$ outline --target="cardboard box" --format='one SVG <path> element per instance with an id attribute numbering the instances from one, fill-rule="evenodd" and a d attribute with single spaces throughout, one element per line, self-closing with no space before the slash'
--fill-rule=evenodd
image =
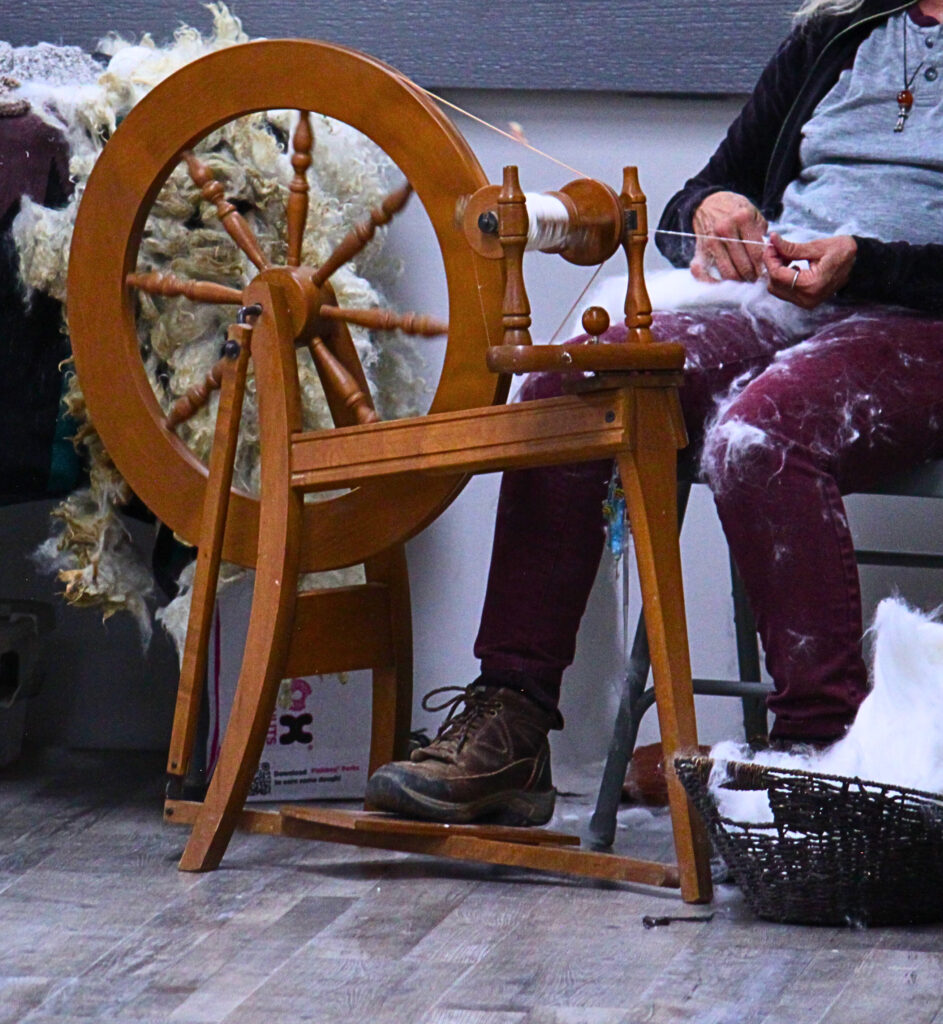
<path id="1" fill-rule="evenodd" d="M 270 724 L 265 747 L 248 799 L 252 801 L 290 801 L 312 799 L 349 799 L 362 797 L 366 786 L 371 724 L 372 682 L 370 671 L 359 671 L 340 676 L 315 676 L 283 680 Z M 206 761 L 211 769 L 215 765 L 238 680 L 252 600 L 252 580 L 247 578 L 228 586 L 220 595 L 215 612 L 208 662 L 209 724 Z"/>

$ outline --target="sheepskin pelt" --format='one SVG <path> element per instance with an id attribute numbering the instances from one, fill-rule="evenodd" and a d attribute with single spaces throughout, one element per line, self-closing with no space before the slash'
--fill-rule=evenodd
<path id="1" fill-rule="evenodd" d="M 29 60 L 10 60 L 35 111 L 62 130 L 69 142 L 74 193 L 66 208 L 53 210 L 25 200 L 14 227 L 23 285 L 66 300 L 68 250 L 75 216 L 88 177 L 105 142 L 134 104 L 161 80 L 200 55 L 249 40 L 238 21 L 223 4 L 209 4 L 215 25 L 207 38 L 192 28 L 180 28 L 170 46 L 158 47 L 147 36 L 137 45 L 113 36 L 99 44 L 109 63 L 92 77 L 87 54 L 77 58 L 74 48 L 42 47 L 43 76 L 28 77 Z M 55 535 L 40 549 L 39 560 L 65 580 L 68 601 L 102 606 L 106 614 L 127 608 L 148 631 L 152 580 L 116 512 L 131 496 L 87 417 L 80 382 L 72 373 L 67 398 L 70 413 L 81 423 L 76 443 L 87 451 L 92 469 L 89 488 L 62 501 L 55 513 Z M 296 113 L 272 110 L 239 119 L 210 134 L 195 150 L 239 204 L 272 262 L 285 262 L 285 203 L 292 174 L 287 148 Z M 384 153 L 351 127 L 315 116 L 310 201 L 303 253 L 305 263 L 320 263 L 346 231 L 402 180 Z M 168 271 L 178 276 L 243 286 L 253 269 L 225 233 L 214 210 L 204 203 L 182 164 L 172 172 L 151 210 L 139 252 L 138 269 Z M 140 293 L 138 327 L 142 357 L 163 408 L 203 378 L 218 357 L 219 340 L 235 313 L 231 307 L 201 306 L 184 299 L 157 298 Z M 379 335 L 354 327 L 352 333 L 381 416 L 388 419 L 418 412 L 426 396 L 420 354 L 413 341 L 395 332 Z M 383 294 L 400 271 L 397 262 L 384 253 L 382 231 L 355 260 L 331 278 L 340 305 L 364 307 L 386 304 Z M 236 482 L 241 488 L 257 492 L 259 465 L 256 391 L 250 378 L 236 461 Z M 330 426 L 330 416 L 314 366 L 305 352 L 299 361 L 306 429 Z M 211 446 L 217 404 L 215 399 L 179 429 L 180 437 L 204 460 Z M 168 614 L 173 623 L 182 619 L 179 607 Z M 62 64 L 57 66 L 54 53 L 61 48 Z"/>

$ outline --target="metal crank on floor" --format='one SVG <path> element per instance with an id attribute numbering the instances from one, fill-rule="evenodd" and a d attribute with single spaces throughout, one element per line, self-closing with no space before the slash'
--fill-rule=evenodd
<path id="1" fill-rule="evenodd" d="M 199 549 L 168 764 L 171 780 L 184 780 L 193 752 L 220 561 L 255 568 L 255 589 L 241 672 L 227 729 L 206 796 L 199 802 L 168 798 L 166 820 L 192 827 L 180 867 L 191 872 L 215 869 L 237 829 L 679 888 L 690 903 L 711 899 L 706 837 L 679 783 L 668 780 L 677 866 L 582 850 L 577 837 L 549 830 L 440 825 L 307 805 L 259 811 L 245 806 L 282 678 L 370 668 L 374 676 L 370 769 L 405 754 L 412 707 L 412 632 L 404 542 L 431 522 L 458 493 L 469 474 L 602 458 L 617 460 L 634 534 L 665 759 L 697 744 L 678 545 L 676 455 L 686 442 L 677 395 L 685 352 L 679 343 L 654 342 L 642 261 L 647 238 L 646 205 L 634 168 L 626 168 L 621 190 L 583 178 L 541 197 L 524 195 L 515 167 L 506 167 L 501 185 L 490 185 L 464 140 L 424 91 L 373 58 L 325 43 L 273 40 L 229 48 L 188 65 L 156 88 L 131 111 L 107 145 L 89 180 L 78 216 L 69 269 L 70 319 L 77 369 L 95 427 L 130 486 L 166 524 Z M 286 262 L 275 262 L 193 147 L 211 130 L 251 111 L 298 109 L 292 144 Z M 310 111 L 350 124 L 384 149 L 407 178 L 315 267 L 301 265 L 313 140 Z M 422 202 L 440 247 L 448 289 L 449 323 L 413 313 L 343 308 L 330 281 L 404 207 L 413 191 Z M 242 289 L 136 268 L 146 214 L 168 172 L 182 160 L 194 185 L 258 273 Z M 527 247 L 558 253 L 573 263 L 595 266 L 623 248 L 629 267 L 624 343 L 597 344 L 610 322 L 604 311 L 592 308 L 583 317 L 592 342 L 579 346 L 532 345 L 522 259 Z M 165 415 L 142 366 L 134 317 L 135 293 L 242 307 L 218 364 Z M 381 423 L 347 324 L 448 337 L 442 374 L 428 415 Z M 233 466 L 250 361 L 258 400 L 262 481 L 257 498 L 233 488 Z M 332 411 L 334 430 L 303 431 L 296 351 L 308 350 Z M 511 373 L 564 372 L 573 386 L 560 398 L 503 406 Z M 207 466 L 195 458 L 173 430 L 219 390 L 214 444 Z M 301 573 L 363 564 L 365 584 L 298 593 Z M 312 491 L 332 496 L 306 502 Z"/>

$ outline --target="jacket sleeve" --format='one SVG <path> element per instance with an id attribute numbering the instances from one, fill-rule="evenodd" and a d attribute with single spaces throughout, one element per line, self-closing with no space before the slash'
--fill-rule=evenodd
<path id="1" fill-rule="evenodd" d="M 855 236 L 858 248 L 850 279 L 840 293 L 841 299 L 877 304 L 895 305 L 937 314 L 943 313 L 943 244 L 913 244 L 906 242 L 883 242 L 877 239 Z"/>
<path id="2" fill-rule="evenodd" d="M 767 169 L 782 125 L 803 83 L 816 51 L 816 34 L 801 25 L 787 37 L 763 72 L 751 96 L 709 161 L 668 203 L 659 224 L 659 228 L 690 233 L 694 211 L 707 196 L 717 191 L 733 191 L 750 199 L 757 207 L 761 207 Z M 694 254 L 694 240 L 656 234 L 656 246 L 676 266 L 688 266 Z"/>

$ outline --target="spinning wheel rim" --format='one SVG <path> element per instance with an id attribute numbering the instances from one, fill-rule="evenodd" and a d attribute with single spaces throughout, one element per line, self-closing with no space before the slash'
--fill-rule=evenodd
<path id="1" fill-rule="evenodd" d="M 385 64 L 342 46 L 299 40 L 275 40 L 247 44 L 213 53 L 184 67 L 145 96 L 131 111 L 102 152 L 89 179 L 77 217 L 70 258 L 68 314 L 77 371 L 92 420 L 106 448 L 132 489 L 174 532 L 193 544 L 198 537 L 207 469 L 163 423 L 163 414 L 141 361 L 134 321 L 134 296 L 124 279 L 133 269 L 148 211 L 181 152 L 221 125 L 237 117 L 267 109 L 305 109 L 346 122 L 382 148 L 410 180 L 432 224 L 442 256 L 448 290 L 450 331 L 441 375 L 430 412 L 488 405 L 501 396 L 501 382 L 487 371 L 484 356 L 490 338 L 500 341 L 501 265 L 475 255 L 454 220 L 456 201 L 487 183 L 484 173 L 463 137 L 425 94 Z M 302 570 L 314 571 L 358 563 L 421 530 L 458 493 L 465 478 L 451 475 L 405 479 L 365 486 L 340 497 L 306 505 L 301 541 Z M 234 489 L 231 500 L 222 557 L 245 566 L 255 565 L 259 510 L 258 499 Z"/>

